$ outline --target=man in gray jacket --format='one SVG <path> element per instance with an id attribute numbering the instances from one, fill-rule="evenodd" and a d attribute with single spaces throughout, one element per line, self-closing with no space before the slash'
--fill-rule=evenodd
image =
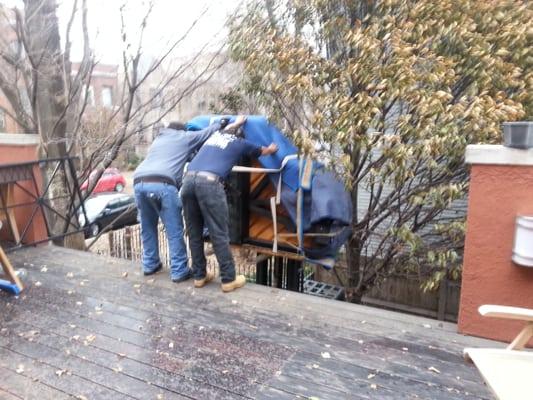
<path id="1" fill-rule="evenodd" d="M 183 236 L 182 204 L 178 193 L 182 182 L 183 169 L 190 156 L 195 153 L 210 136 L 226 124 L 228 120 L 222 120 L 212 124 L 203 130 L 194 132 L 187 132 L 184 125 L 178 122 L 170 123 L 154 140 L 145 159 L 134 172 L 134 188 L 136 203 L 140 217 L 143 251 L 142 262 L 144 275 L 151 275 L 161 270 L 162 266 L 159 255 L 158 231 L 157 226 L 160 217 L 165 227 L 169 247 L 170 259 L 170 274 L 173 282 L 181 282 L 190 278 L 191 274 L 188 266 L 186 249 Z"/>

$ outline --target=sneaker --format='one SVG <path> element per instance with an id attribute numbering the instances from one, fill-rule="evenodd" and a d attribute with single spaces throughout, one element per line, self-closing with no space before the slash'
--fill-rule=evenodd
<path id="1" fill-rule="evenodd" d="M 223 283 L 221 284 L 221 288 L 223 292 L 229 292 L 242 287 L 246 284 L 246 279 L 244 275 L 237 275 L 235 280 L 227 283 Z"/>
<path id="2" fill-rule="evenodd" d="M 162 267 L 162 263 L 160 262 L 157 267 L 150 271 L 143 270 L 144 277 L 145 276 L 149 276 L 155 274 L 160 271 L 161 271 Z"/>
<path id="3" fill-rule="evenodd" d="M 214 274 L 211 272 L 207 272 L 205 277 L 202 279 L 197 280 L 196 278 L 194 281 L 194 287 L 196 288 L 200 288 L 204 286 L 208 283 L 212 281 L 214 278 Z"/>
<path id="4" fill-rule="evenodd" d="M 192 274 L 190 270 L 188 270 L 185 274 L 179 277 L 173 277 L 171 278 L 172 282 L 177 283 L 183 282 L 191 278 L 192 276 Z"/>

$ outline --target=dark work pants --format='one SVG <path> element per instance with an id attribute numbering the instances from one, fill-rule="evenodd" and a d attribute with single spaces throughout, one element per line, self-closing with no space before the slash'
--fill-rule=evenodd
<path id="1" fill-rule="evenodd" d="M 191 253 L 194 279 L 203 279 L 206 275 L 206 260 L 204 252 L 203 233 L 204 222 L 208 229 L 210 238 L 220 268 L 221 282 L 226 283 L 235 280 L 235 266 L 229 244 L 228 207 L 223 184 L 219 181 L 202 176 L 185 176 L 181 190 L 182 200 Z"/>

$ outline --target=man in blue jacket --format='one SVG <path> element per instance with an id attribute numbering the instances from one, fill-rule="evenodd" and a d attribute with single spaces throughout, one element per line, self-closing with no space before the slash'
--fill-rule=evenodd
<path id="1" fill-rule="evenodd" d="M 238 135 L 239 127 L 245 123 L 245 117 L 239 116 L 235 122 L 224 129 L 213 134 L 204 144 L 189 165 L 183 181 L 182 195 L 185 219 L 186 220 L 193 266 L 194 286 L 198 288 L 202 287 L 215 277 L 206 271 L 206 261 L 203 244 L 203 228 L 205 223 L 209 231 L 209 235 L 219 265 L 222 284 L 222 291 L 227 292 L 240 288 L 246 283 L 243 275 L 236 276 L 234 263 L 229 244 L 228 219 L 228 207 L 223 182 L 230 173 L 232 168 L 244 156 L 256 158 L 262 155 L 274 154 L 277 150 L 277 146 L 273 143 L 267 147 L 258 146 L 246 140 Z"/>
<path id="2" fill-rule="evenodd" d="M 188 265 L 187 255 L 183 235 L 182 204 L 178 193 L 181 186 L 184 166 L 192 154 L 199 149 L 206 140 L 215 132 L 221 128 L 221 122 L 216 122 L 203 130 L 195 132 L 186 132 L 184 124 L 174 121 L 155 138 L 144 161 L 138 166 L 134 173 L 134 190 L 137 207 L 140 215 L 141 233 L 143 248 L 142 262 L 144 275 L 151 275 L 161 270 L 162 266 L 159 255 L 158 230 L 158 222 L 160 218 L 165 227 L 169 247 L 170 259 L 170 274 L 173 282 L 181 282 L 189 279 L 191 275 Z M 224 124 L 228 121 L 220 121 Z"/>

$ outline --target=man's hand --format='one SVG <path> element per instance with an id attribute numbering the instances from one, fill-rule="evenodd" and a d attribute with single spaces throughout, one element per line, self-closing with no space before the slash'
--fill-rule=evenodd
<path id="1" fill-rule="evenodd" d="M 262 155 L 268 155 L 276 153 L 278 151 L 278 147 L 275 143 L 271 143 L 268 147 L 262 147 L 261 154 Z"/>
<path id="2" fill-rule="evenodd" d="M 246 122 L 246 116 L 241 115 L 239 116 L 238 116 L 234 122 L 226 126 L 226 130 L 236 129 L 241 126 Z"/>
<path id="3" fill-rule="evenodd" d="M 237 121 L 233 122 L 239 126 L 243 125 L 246 121 L 246 116 L 242 115 L 239 115 L 236 119 L 236 120 Z"/>

